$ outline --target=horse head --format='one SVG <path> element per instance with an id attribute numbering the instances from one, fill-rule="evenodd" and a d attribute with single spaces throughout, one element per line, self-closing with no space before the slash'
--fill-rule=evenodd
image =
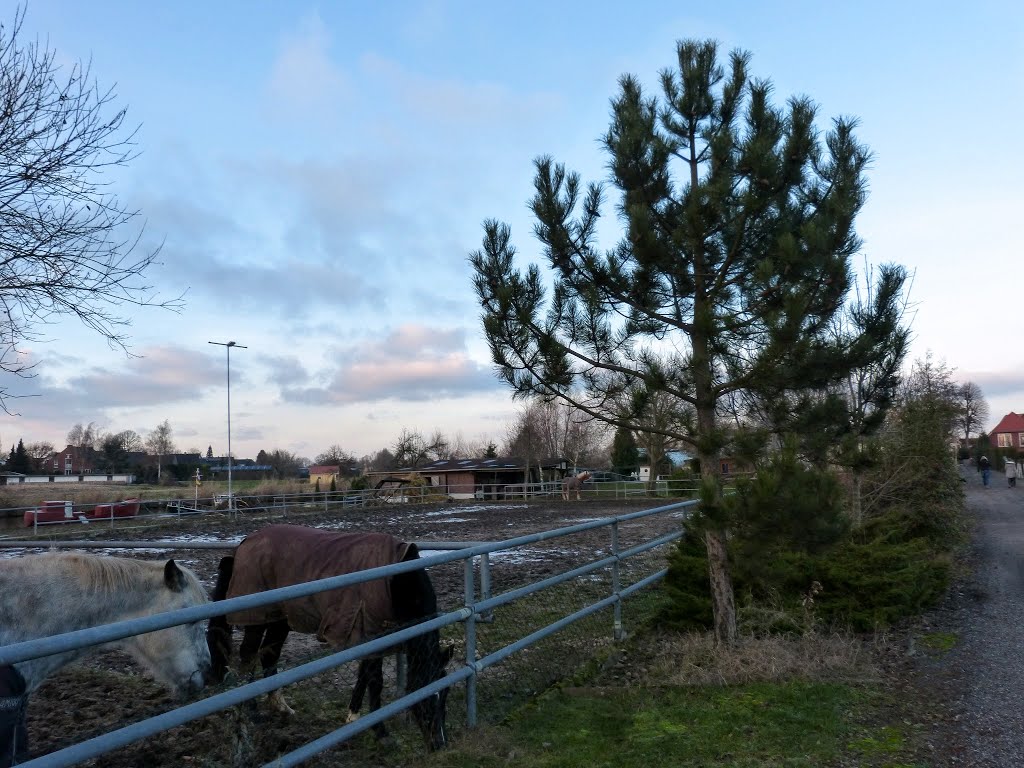
<path id="1" fill-rule="evenodd" d="M 437 630 L 419 638 L 427 641 L 420 644 L 410 642 L 408 650 L 410 688 L 415 690 L 443 678 L 447 673 L 446 668 L 453 655 L 453 647 L 441 647 Z M 446 722 L 446 707 L 449 689 L 445 688 L 412 706 L 413 717 L 420 729 L 428 748 L 432 751 L 445 747 L 447 743 Z"/>
<path id="2" fill-rule="evenodd" d="M 409 689 L 416 690 L 443 678 L 447 673 L 446 667 L 452 657 L 454 649 L 450 646 L 442 647 L 439 641 L 439 632 L 434 630 L 412 639 L 405 645 L 408 657 Z M 447 746 L 446 720 L 446 710 L 448 689 L 444 689 L 412 705 L 413 718 L 419 727 L 429 750 L 434 751 Z"/>
<path id="3" fill-rule="evenodd" d="M 124 640 L 124 647 L 150 670 L 155 677 L 169 686 L 177 696 L 182 697 L 196 693 L 203 688 L 211 664 L 209 651 L 202 620 L 188 624 L 175 626 Z M 208 603 L 206 593 L 198 579 L 190 570 L 179 567 L 172 558 L 164 565 L 162 582 L 155 587 L 149 613 L 160 613 Z"/>
<path id="4" fill-rule="evenodd" d="M 207 643 L 211 660 L 211 666 L 207 678 L 207 683 L 222 683 L 227 675 L 228 666 L 232 651 L 232 628 L 224 615 L 212 617 L 209 622 L 207 632 Z M 217 578 L 212 596 L 212 601 L 219 601 L 225 599 L 233 572 L 234 556 L 226 556 L 219 561 Z"/>

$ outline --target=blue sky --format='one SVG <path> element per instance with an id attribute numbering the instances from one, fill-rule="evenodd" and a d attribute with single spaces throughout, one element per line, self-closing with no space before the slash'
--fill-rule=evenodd
<path id="1" fill-rule="evenodd" d="M 1017 3 L 621 3 L 289 2 L 147 3 L 32 0 L 22 34 L 47 40 L 63 63 L 90 58 L 98 82 L 115 88 L 139 132 L 140 158 L 113 178 L 122 201 L 143 211 L 147 244 L 163 243 L 162 262 L 148 277 L 167 298 L 187 290 L 185 312 L 134 311 L 130 360 L 72 323 L 48 328 L 49 341 L 29 348 L 40 376 L 9 387 L 31 397 L 12 403 L 21 416 L 0 416 L 0 443 L 47 440 L 60 444 L 76 421 L 144 434 L 167 418 L 179 448 L 226 451 L 225 353 L 207 342 L 233 340 L 248 347 L 231 356 L 232 446 L 238 457 L 281 448 L 310 458 L 335 443 L 360 456 L 391 445 L 403 428 L 459 434 L 469 443 L 500 442 L 516 407 L 492 373 L 465 258 L 480 242 L 483 218 L 508 220 L 524 263 L 538 254 L 527 212 L 534 157 L 549 153 L 592 180 L 604 177 L 599 143 L 619 75 L 630 71 L 649 83 L 673 60 L 676 39 L 710 37 L 753 53 L 752 73 L 773 80 L 778 101 L 804 93 L 819 103 L 822 128 L 837 114 L 860 117 L 859 137 L 874 151 L 870 198 L 858 224 L 868 262 L 898 261 L 914 271 L 914 358 L 931 353 L 983 388 L 992 410 L 991 426 L 1008 410 L 1024 411 L 1024 330 L 1016 319 L 1023 263 L 1015 223 L 1024 209 L 1019 135 L 1024 116 L 1024 12 Z"/>

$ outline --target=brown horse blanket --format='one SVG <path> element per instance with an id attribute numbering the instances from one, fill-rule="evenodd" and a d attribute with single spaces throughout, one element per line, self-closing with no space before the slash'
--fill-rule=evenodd
<path id="1" fill-rule="evenodd" d="M 293 525 L 272 525 L 246 537 L 236 550 L 233 571 L 226 597 L 230 598 L 401 562 L 411 546 L 387 534 L 334 532 Z M 381 578 L 355 585 L 226 615 L 229 623 L 242 626 L 266 623 L 286 619 L 291 629 L 298 632 L 312 634 L 338 648 L 344 648 L 384 633 L 393 613 L 389 578 Z"/>

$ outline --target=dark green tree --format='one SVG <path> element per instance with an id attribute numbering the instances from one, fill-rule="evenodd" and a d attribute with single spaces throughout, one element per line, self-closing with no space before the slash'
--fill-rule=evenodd
<path id="1" fill-rule="evenodd" d="M 100 450 L 98 459 L 102 467 L 108 472 L 117 472 L 125 468 L 127 464 L 127 452 L 124 447 L 124 436 L 121 432 L 104 436 L 101 441 Z"/>
<path id="2" fill-rule="evenodd" d="M 518 270 L 509 226 L 496 220 L 485 221 L 483 247 L 470 256 L 484 329 L 497 370 L 518 396 L 560 399 L 616 427 L 639 429 L 649 397 L 662 393 L 680 402 L 679 412 L 693 414 L 660 430 L 698 455 L 706 488 L 703 539 L 706 547 L 716 635 L 724 643 L 736 639 L 735 603 L 725 542 L 729 521 L 721 504 L 720 457 L 728 436 L 719 421 L 719 408 L 731 396 L 761 389 L 784 393 L 827 390 L 878 351 L 852 329 L 837 338 L 832 331 L 852 286 L 851 258 L 861 248 L 853 223 L 865 199 L 869 151 L 856 140 L 854 119 L 837 118 L 826 132 L 818 130 L 816 106 L 806 97 L 792 97 L 784 108 L 771 104 L 771 82 L 748 76 L 749 53 L 735 51 L 723 69 L 715 42 L 683 41 L 677 45 L 677 67 L 661 72 L 659 96 L 647 96 L 636 77 L 624 75 L 612 104 L 611 124 L 603 140 L 623 236 L 613 248 L 602 251 L 597 238 L 606 190 L 599 182 L 585 186 L 578 175 L 546 156 L 535 161 L 534 230 L 552 273 L 550 296 L 537 264 Z M 897 290 L 877 290 L 876 295 L 900 295 L 903 271 L 895 268 L 882 273 Z"/>
<path id="3" fill-rule="evenodd" d="M 7 470 L 10 471 L 25 474 L 30 474 L 32 470 L 32 463 L 23 443 L 23 439 L 19 439 L 17 446 L 12 448 L 10 455 L 7 462 Z"/>
<path id="4" fill-rule="evenodd" d="M 497 458 L 497 446 L 492 440 L 487 446 L 484 454 L 484 458 Z"/>
<path id="5" fill-rule="evenodd" d="M 623 427 L 618 427 L 614 434 L 611 451 L 612 470 L 620 474 L 627 475 L 639 471 L 639 450 L 635 439 L 631 430 Z"/>

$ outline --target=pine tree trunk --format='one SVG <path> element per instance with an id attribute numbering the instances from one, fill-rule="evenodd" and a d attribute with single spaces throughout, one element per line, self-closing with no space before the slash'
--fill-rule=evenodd
<path id="1" fill-rule="evenodd" d="M 705 259 L 704 242 L 698 238 L 691 243 L 694 262 L 693 270 L 694 284 L 691 370 L 693 375 L 698 434 L 701 440 L 698 447 L 702 479 L 709 477 L 713 480 L 715 497 L 720 498 L 722 492 L 716 417 L 715 367 L 711 341 L 715 333 L 713 291 L 713 281 L 708 280 L 709 270 Z M 716 641 L 720 644 L 731 645 L 737 641 L 735 601 L 727 553 L 725 527 L 722 520 L 710 520 L 705 537 Z M 697 132 L 695 123 L 690 126 L 689 145 L 690 182 L 694 190 L 700 185 L 696 152 Z"/>
<path id="2" fill-rule="evenodd" d="M 735 643 L 737 638 L 737 627 L 733 585 L 728 565 L 728 557 L 725 544 L 726 536 L 724 530 L 710 529 L 705 532 L 705 542 L 708 558 L 709 579 L 714 613 L 714 628 L 716 640 L 719 644 L 731 645 Z"/>

